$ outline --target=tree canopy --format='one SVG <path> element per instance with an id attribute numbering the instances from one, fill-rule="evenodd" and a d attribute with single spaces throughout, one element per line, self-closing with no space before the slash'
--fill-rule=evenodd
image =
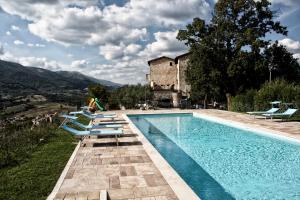
<path id="1" fill-rule="evenodd" d="M 235 95 L 252 88 L 259 88 L 269 77 L 269 67 L 272 66 L 272 76 L 278 77 L 281 76 L 291 81 L 295 81 L 300 80 L 300 68 L 297 60 L 293 58 L 291 53 L 287 51 L 285 47 L 271 41 L 266 38 L 267 34 L 274 33 L 287 35 L 287 28 L 281 25 L 280 22 L 274 20 L 276 13 L 270 9 L 270 2 L 266 0 L 257 1 L 253 0 L 219 0 L 215 6 L 212 19 L 208 25 L 203 19 L 195 18 L 191 24 L 188 24 L 184 30 L 179 30 L 177 39 L 184 42 L 190 49 L 189 61 L 186 74 L 187 80 L 191 85 L 191 95 L 192 99 L 206 98 L 212 98 L 218 100 L 225 100 L 225 94 Z"/>
<path id="2" fill-rule="evenodd" d="M 109 94 L 105 86 L 104 86 L 100 84 L 96 84 L 94 85 L 90 85 L 88 88 L 88 92 L 90 97 L 94 98 L 98 98 L 101 102 L 106 103 L 108 102 L 108 98 Z"/>

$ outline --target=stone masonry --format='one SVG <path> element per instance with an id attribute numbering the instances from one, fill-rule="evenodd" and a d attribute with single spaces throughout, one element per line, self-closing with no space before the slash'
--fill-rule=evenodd
<path id="1" fill-rule="evenodd" d="M 147 78 L 150 84 L 150 85 L 154 92 L 154 97 L 157 101 L 168 99 L 173 102 L 173 106 L 176 107 L 178 106 L 178 103 L 182 97 L 184 98 L 189 97 L 190 90 L 190 86 L 186 82 L 185 72 L 187 68 L 188 58 L 188 53 L 177 56 L 175 59 L 164 56 L 157 58 L 148 61 L 148 65 L 150 66 L 150 74 L 147 75 Z"/>

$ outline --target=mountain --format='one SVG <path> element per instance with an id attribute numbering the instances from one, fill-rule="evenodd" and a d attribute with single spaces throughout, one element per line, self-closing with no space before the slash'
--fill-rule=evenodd
<path id="1" fill-rule="evenodd" d="M 82 74 L 78 72 L 57 71 L 57 72 L 52 71 L 40 68 L 32 67 L 26 67 L 16 63 L 0 60 L 0 81 L 1 93 L 7 94 L 14 93 L 22 93 L 44 92 L 59 91 L 77 89 L 82 89 L 86 88 L 91 84 L 99 83 L 111 87 L 118 87 L 122 85 L 104 80 L 99 80 Z"/>
<path id="2" fill-rule="evenodd" d="M 86 80 L 93 81 L 91 82 L 97 83 L 110 87 L 121 87 L 122 85 L 120 84 L 105 80 L 100 79 L 96 79 L 96 78 L 85 75 L 79 72 L 73 71 L 58 71 L 56 72 L 63 76 L 69 78 L 81 80 Z"/>

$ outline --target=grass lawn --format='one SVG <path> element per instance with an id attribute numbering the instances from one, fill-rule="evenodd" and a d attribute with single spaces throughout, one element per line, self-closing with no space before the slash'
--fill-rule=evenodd
<path id="1" fill-rule="evenodd" d="M 55 137 L 52 137 L 47 143 L 40 146 L 33 152 L 27 161 L 17 166 L 0 169 L 0 199 L 11 200 L 15 199 L 22 200 L 34 200 L 45 199 L 50 194 L 73 151 L 76 145 L 74 138 L 69 134 L 61 130 L 57 130 Z"/>

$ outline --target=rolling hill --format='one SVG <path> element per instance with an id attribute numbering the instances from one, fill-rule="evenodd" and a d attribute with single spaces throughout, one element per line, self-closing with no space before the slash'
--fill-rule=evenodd
<path id="1" fill-rule="evenodd" d="M 106 86 L 113 88 L 122 86 L 116 83 L 104 80 L 100 80 L 95 78 L 84 75 L 78 72 L 60 71 L 56 72 L 40 68 L 34 67 L 26 67 L 17 63 L 9 62 L 0 60 L 0 81 L 1 93 L 7 94 L 16 93 L 25 94 L 39 92 L 64 91 L 63 90 L 81 89 L 80 90 L 88 87 L 91 84 L 99 83 Z"/>

